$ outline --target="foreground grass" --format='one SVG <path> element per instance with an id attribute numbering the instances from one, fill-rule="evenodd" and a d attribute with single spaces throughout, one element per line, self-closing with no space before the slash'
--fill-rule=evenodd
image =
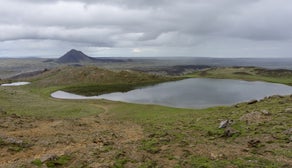
<path id="1" fill-rule="evenodd" d="M 36 95 L 36 90 L 32 89 L 28 89 L 28 87 L 0 87 L 0 105 L 1 109 L 5 110 L 10 114 L 24 115 L 28 116 L 41 117 L 48 118 L 46 117 L 57 118 L 77 118 L 92 115 L 96 115 L 103 111 L 103 110 L 95 106 L 92 101 L 86 100 L 62 100 L 50 98 L 45 95 L 47 90 L 44 90 Z"/>
<path id="2" fill-rule="evenodd" d="M 173 161 L 177 167 L 241 167 L 279 167 L 287 165 L 287 160 L 291 160 L 291 155 L 287 149 L 291 148 L 291 144 L 289 140 L 290 135 L 283 133 L 286 130 L 292 129 L 291 114 L 284 112 L 286 108 L 290 108 L 292 100 L 290 97 L 275 97 L 265 99 L 253 105 L 242 103 L 235 106 L 227 107 L 217 107 L 199 110 L 189 109 L 180 109 L 149 105 L 139 105 L 123 103 L 114 103 L 111 109 L 112 116 L 117 120 L 122 121 L 131 121 L 139 124 L 143 126 L 146 136 L 141 143 L 141 150 L 146 151 L 153 160 L 166 160 Z M 229 137 L 224 136 L 226 130 L 218 128 L 220 121 L 226 119 L 233 120 L 232 129 L 236 130 L 235 134 Z M 249 142 L 253 140 L 259 140 L 259 144 L 252 147 L 249 146 Z M 262 109 L 269 112 L 268 116 L 261 114 Z M 258 115 L 261 116 L 255 119 L 253 115 Z"/>

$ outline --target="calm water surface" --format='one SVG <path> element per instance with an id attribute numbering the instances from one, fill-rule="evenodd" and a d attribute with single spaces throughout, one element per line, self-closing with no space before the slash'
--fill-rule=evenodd
<path id="1" fill-rule="evenodd" d="M 267 96 L 276 95 L 285 95 L 292 94 L 292 87 L 286 85 L 263 82 L 251 82 L 238 80 L 216 79 L 206 79 L 197 78 L 193 79 L 189 79 L 173 82 L 164 83 L 139 89 L 137 89 L 123 93 L 119 92 L 90 97 L 81 96 L 58 91 L 52 94 L 52 97 L 68 99 L 105 99 L 117 101 L 146 104 L 156 104 L 175 107 L 194 108 L 201 108 L 222 105 L 229 105 L 254 99 L 261 99 Z"/>

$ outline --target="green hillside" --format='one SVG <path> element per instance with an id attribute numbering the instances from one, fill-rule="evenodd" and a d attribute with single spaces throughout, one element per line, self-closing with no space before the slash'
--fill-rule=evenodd
<path id="1" fill-rule="evenodd" d="M 99 68 L 94 66 L 85 66 L 79 67 L 69 66 L 65 66 L 59 68 L 53 69 L 36 76 L 28 78 L 22 80 L 27 80 L 32 82 L 33 88 L 45 89 L 50 91 L 59 89 L 61 90 L 88 96 L 95 95 L 117 91 L 128 91 L 138 87 L 169 81 L 174 80 L 178 80 L 179 78 L 159 76 L 157 75 L 152 75 L 144 73 L 131 71 L 112 71 L 104 69 Z"/>

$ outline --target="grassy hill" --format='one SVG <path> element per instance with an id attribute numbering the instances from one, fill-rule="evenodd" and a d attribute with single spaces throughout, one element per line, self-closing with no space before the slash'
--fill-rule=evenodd
<path id="1" fill-rule="evenodd" d="M 99 68 L 94 66 L 82 66 L 78 67 L 70 66 L 65 66 L 59 68 L 53 69 L 42 74 L 28 79 L 33 82 L 39 86 L 54 86 L 84 84 L 95 84 L 100 83 L 104 84 L 121 83 L 140 83 L 145 82 L 154 81 L 158 79 L 161 80 L 165 80 L 169 78 L 153 75 L 149 75 L 144 73 L 140 73 L 132 71 L 116 71 L 116 72 L 104 69 Z"/>
<path id="2" fill-rule="evenodd" d="M 89 96 L 91 95 L 95 95 L 117 91 L 126 91 L 131 90 L 137 87 L 159 83 L 173 80 L 177 80 L 178 78 L 153 75 L 148 74 L 139 72 L 129 71 L 111 71 L 106 69 L 102 69 L 94 66 L 82 66 L 78 67 L 72 66 L 64 66 L 58 68 L 46 71 L 44 73 L 31 77 L 17 80 L 22 80 L 31 81 L 33 88 L 44 89 L 48 92 L 55 90 L 62 90 L 70 92 Z"/>

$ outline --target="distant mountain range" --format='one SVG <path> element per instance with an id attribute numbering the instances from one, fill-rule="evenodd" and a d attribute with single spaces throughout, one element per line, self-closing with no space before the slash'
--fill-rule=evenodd
<path id="1" fill-rule="evenodd" d="M 130 61 L 128 60 L 119 59 L 109 58 L 96 58 L 88 56 L 82 52 L 74 49 L 72 49 L 55 61 L 58 63 L 66 64 L 71 63 L 88 63 L 105 62 L 121 62 Z"/>

